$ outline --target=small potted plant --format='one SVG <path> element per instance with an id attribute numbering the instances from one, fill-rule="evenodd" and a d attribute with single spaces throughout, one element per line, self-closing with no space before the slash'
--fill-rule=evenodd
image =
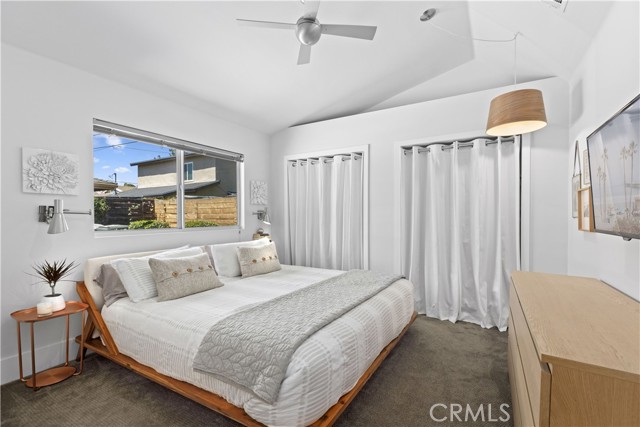
<path id="1" fill-rule="evenodd" d="M 41 281 L 48 284 L 51 289 L 51 294 L 45 295 L 43 301 L 51 303 L 53 312 L 65 309 L 65 301 L 63 295 L 55 292 L 55 287 L 59 281 L 63 281 L 64 278 L 70 275 L 77 266 L 76 261 L 68 262 L 65 258 L 64 260 L 51 263 L 45 260 L 41 263 L 37 263 L 32 267 L 36 274 L 31 276 L 41 279 Z"/>

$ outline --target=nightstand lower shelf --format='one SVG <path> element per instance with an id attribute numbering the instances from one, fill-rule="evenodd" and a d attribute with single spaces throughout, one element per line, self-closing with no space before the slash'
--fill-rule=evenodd
<path id="1" fill-rule="evenodd" d="M 36 384 L 38 388 L 47 386 L 55 384 L 73 376 L 76 372 L 76 368 L 71 366 L 64 366 L 60 367 L 53 368 L 40 372 L 36 373 Z M 33 376 L 26 379 L 25 384 L 28 387 L 33 388 Z"/>

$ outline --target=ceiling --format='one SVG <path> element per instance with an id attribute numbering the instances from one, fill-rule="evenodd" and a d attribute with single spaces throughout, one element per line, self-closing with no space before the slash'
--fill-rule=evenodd
<path id="1" fill-rule="evenodd" d="M 468 37 L 491 39 L 510 39 L 518 30 L 517 58 L 518 80 L 523 82 L 553 76 L 569 79 L 609 10 L 611 2 L 570 0 L 564 12 L 549 5 L 553 1 L 349 1 L 321 1 L 317 17 L 320 23 L 370 25 L 378 26 L 374 41 L 369 41 L 324 35 L 312 49 L 311 64 L 296 66 L 299 44 L 293 32 L 237 25 L 235 18 L 295 23 L 310 5 L 293 1 L 224 1 L 58 2 L 2 2 L 2 42 L 6 43 L 212 114 L 247 127 L 269 134 L 294 125 L 393 107 L 507 85 L 513 82 L 513 43 L 492 43 L 473 41 Z M 437 15 L 429 22 L 420 22 L 419 17 L 427 8 L 437 8 Z"/>

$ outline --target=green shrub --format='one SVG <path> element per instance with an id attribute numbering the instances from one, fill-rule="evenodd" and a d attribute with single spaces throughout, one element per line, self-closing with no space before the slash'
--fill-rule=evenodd
<path id="1" fill-rule="evenodd" d="M 94 222 L 100 224 L 104 224 L 106 219 L 106 214 L 109 208 L 107 204 L 106 198 L 102 197 L 94 197 Z"/>
<path id="2" fill-rule="evenodd" d="M 170 227 L 169 223 L 163 221 L 153 220 L 139 220 L 135 221 L 132 221 L 127 228 L 132 229 L 149 229 L 166 228 Z"/>
<path id="3" fill-rule="evenodd" d="M 185 222 L 185 224 L 186 228 L 199 227 L 212 227 L 219 226 L 219 224 L 215 222 L 211 221 L 201 220 L 189 220 Z"/>

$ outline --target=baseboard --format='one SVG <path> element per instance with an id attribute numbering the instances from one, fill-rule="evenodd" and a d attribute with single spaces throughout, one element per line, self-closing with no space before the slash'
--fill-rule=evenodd
<path id="1" fill-rule="evenodd" d="M 65 357 L 66 346 L 64 340 L 58 342 L 35 348 L 36 358 L 36 371 L 38 372 L 56 366 L 58 366 L 66 362 Z M 1 359 L 0 364 L 0 383 L 5 384 L 19 379 L 19 369 L 18 354 Z M 23 353 L 22 357 L 23 369 L 23 374 L 26 378 L 31 375 L 31 354 L 29 341 L 23 342 Z M 73 362 L 77 356 L 78 346 L 70 337 L 69 344 L 69 357 Z"/>

